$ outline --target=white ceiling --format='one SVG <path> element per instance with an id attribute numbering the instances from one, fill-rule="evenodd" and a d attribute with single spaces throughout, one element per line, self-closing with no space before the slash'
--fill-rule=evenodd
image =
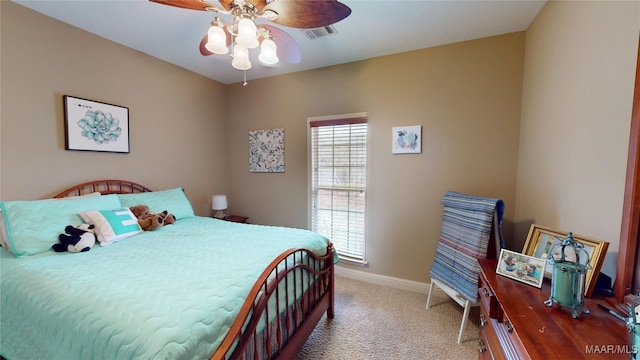
<path id="1" fill-rule="evenodd" d="M 252 67 L 246 74 L 248 80 L 340 64 L 391 54 L 525 30 L 547 1 L 535 0 L 476 0 L 472 1 L 390 0 L 342 0 L 344 4 L 352 9 L 351 15 L 334 25 L 338 34 L 310 40 L 301 29 L 280 27 L 296 40 L 301 50 L 302 60 L 299 64 L 288 64 L 281 61 L 273 67 L 262 66 L 257 59 L 257 49 L 252 50 Z M 215 17 L 213 13 L 172 7 L 143 0 L 78 0 L 70 1 L 50 0 L 44 1 L 14 0 L 14 2 L 87 31 L 226 84 L 243 82 L 243 72 L 231 67 L 230 55 L 201 56 L 198 45 Z M 218 15 L 226 21 L 231 20 L 225 15 Z M 266 19 L 255 21 L 269 23 Z M 210 0 L 211 3 L 218 4 L 217 0 Z"/>

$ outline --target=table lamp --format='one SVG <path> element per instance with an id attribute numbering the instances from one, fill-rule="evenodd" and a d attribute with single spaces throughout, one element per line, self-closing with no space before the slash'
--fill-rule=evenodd
<path id="1" fill-rule="evenodd" d="M 213 195 L 212 198 L 212 210 L 216 211 L 214 215 L 215 218 L 222 219 L 226 217 L 227 215 L 226 211 L 228 207 L 227 199 L 226 195 Z"/>

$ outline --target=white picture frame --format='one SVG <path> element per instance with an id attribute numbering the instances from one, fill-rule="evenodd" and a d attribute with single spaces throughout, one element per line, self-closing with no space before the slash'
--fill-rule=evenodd
<path id="1" fill-rule="evenodd" d="M 408 126 L 392 127 L 392 154 L 417 154 L 421 153 L 422 131 L 422 125 L 414 125 L 412 126 Z"/>
<path id="2" fill-rule="evenodd" d="M 541 289 L 544 278 L 544 273 L 546 262 L 546 260 L 504 249 L 502 249 L 500 253 L 496 270 L 497 274 L 513 279 Z"/>
<path id="3" fill-rule="evenodd" d="M 284 144 L 284 127 L 275 129 L 253 130 L 249 131 L 249 168 L 250 172 L 281 173 L 285 171 Z"/>

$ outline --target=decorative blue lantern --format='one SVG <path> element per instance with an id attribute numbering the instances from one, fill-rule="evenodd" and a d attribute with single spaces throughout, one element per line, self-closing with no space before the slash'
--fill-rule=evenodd
<path id="1" fill-rule="evenodd" d="M 554 265 L 552 273 L 551 290 L 551 297 L 543 303 L 548 306 L 552 306 L 554 302 L 571 309 L 573 318 L 578 318 L 581 313 L 589 313 L 590 311 L 584 307 L 584 298 L 586 278 L 586 273 L 589 268 L 589 253 L 584 249 L 584 245 L 574 239 L 570 231 L 567 237 L 560 240 L 560 244 L 555 246 L 550 252 L 548 258 L 548 263 Z"/>

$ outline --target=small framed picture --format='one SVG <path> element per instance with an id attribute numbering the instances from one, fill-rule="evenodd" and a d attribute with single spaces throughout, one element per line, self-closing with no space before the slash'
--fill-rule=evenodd
<path id="1" fill-rule="evenodd" d="M 542 259 L 504 249 L 502 249 L 500 255 L 496 271 L 497 274 L 522 282 L 526 284 L 541 288 L 544 277 L 543 275 L 545 267 L 546 261 Z"/>
<path id="2" fill-rule="evenodd" d="M 285 145 L 284 134 L 284 128 L 275 128 L 277 129 L 254 130 L 249 130 L 249 172 L 281 173 L 285 171 L 285 157 L 284 149 Z"/>
<path id="3" fill-rule="evenodd" d="M 129 153 L 129 112 L 127 107 L 120 106 L 64 95 L 65 149 L 70 150 L 124 153 Z"/>
<path id="4" fill-rule="evenodd" d="M 417 154 L 421 153 L 421 141 L 422 143 L 421 125 L 417 125 L 413 126 L 392 127 L 392 154 Z"/>

